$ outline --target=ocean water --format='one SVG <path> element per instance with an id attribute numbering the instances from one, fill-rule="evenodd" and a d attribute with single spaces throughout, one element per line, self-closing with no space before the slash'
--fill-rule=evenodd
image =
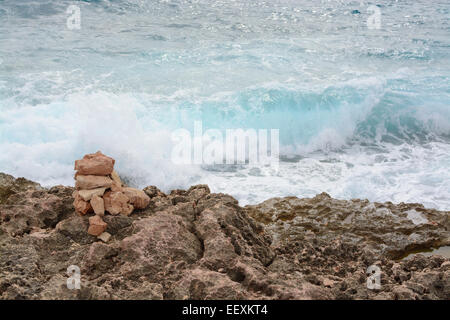
<path id="1" fill-rule="evenodd" d="M 99 150 L 115 158 L 117 171 L 133 186 L 156 185 L 165 191 L 206 182 L 213 191 L 232 194 L 243 204 L 256 203 L 274 196 L 308 197 L 324 191 L 339 199 L 364 198 L 374 201 L 419 202 L 429 207 L 450 211 L 450 2 L 446 0 L 317 1 L 203 0 L 100 0 L 96 1 L 2 0 L 0 6 L 0 171 L 38 181 L 46 186 L 57 184 L 73 185 L 73 162 L 85 154 Z M 281 159 L 278 172 L 263 166 L 238 165 L 228 166 L 176 165 L 171 159 L 173 131 L 180 128 L 192 129 L 195 121 L 202 121 L 204 128 L 279 129 Z M 67 24 L 71 4 L 80 8 L 80 29 Z M 376 9 L 380 14 L 380 28 L 369 28 L 367 21 Z"/>

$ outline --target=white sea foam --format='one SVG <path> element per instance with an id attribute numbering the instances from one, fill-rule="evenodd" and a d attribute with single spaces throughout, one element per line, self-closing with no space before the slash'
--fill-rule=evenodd
<path id="1" fill-rule="evenodd" d="M 167 123 L 156 120 L 139 98 L 130 94 L 116 95 L 104 92 L 92 94 L 75 94 L 68 96 L 66 100 L 25 108 L 6 109 L 0 116 L 2 138 L 0 148 L 8 151 L 0 153 L 0 167 L 2 171 L 18 176 L 23 176 L 47 185 L 62 184 L 73 185 L 73 161 L 86 153 L 101 150 L 117 160 L 117 169 L 131 184 L 141 187 L 152 184 L 166 190 L 179 187 L 187 187 L 194 183 L 208 183 L 213 191 L 230 193 L 244 204 L 258 202 L 274 196 L 293 195 L 303 197 L 325 192 L 337 198 L 366 198 L 373 201 L 420 202 L 427 206 L 445 209 L 450 208 L 450 178 L 448 169 L 450 162 L 450 145 L 434 141 L 423 145 L 390 145 L 382 152 L 373 152 L 368 148 L 355 145 L 339 152 L 312 153 L 297 162 L 281 162 L 278 173 L 263 167 L 257 169 L 244 166 L 240 169 L 213 171 L 195 165 L 183 166 L 173 164 L 170 159 L 173 143 L 170 138 L 172 130 L 176 123 Z M 326 129 L 310 142 L 316 146 L 316 140 L 324 139 L 344 144 L 346 139 L 338 133 Z"/>
<path id="2" fill-rule="evenodd" d="M 7 151 L 0 154 L 0 169 L 16 176 L 24 176 L 47 185 L 59 183 L 73 186 L 73 161 L 84 154 L 99 150 L 117 159 L 117 171 L 136 185 L 155 184 L 165 189 L 187 184 L 196 171 L 195 167 L 175 167 L 170 162 L 171 143 L 170 136 L 171 131 L 157 126 L 153 127 L 151 121 L 145 116 L 139 117 L 140 105 L 131 95 L 117 96 L 105 93 L 90 95 L 76 94 L 69 97 L 68 101 L 62 101 L 30 108 L 19 108 L 5 111 L 0 115 L 1 129 L 1 149 Z"/>
<path id="3" fill-rule="evenodd" d="M 380 202 L 391 201 L 395 203 L 406 202 L 418 202 L 430 207 L 446 210 L 450 207 L 450 178 L 448 170 L 450 163 L 450 147 L 443 143 L 431 143 L 426 146 L 408 147 L 405 152 L 405 147 L 399 146 L 384 154 L 368 154 L 367 150 L 350 150 L 344 154 L 312 155 L 295 163 L 281 162 L 279 172 L 275 176 L 267 175 L 255 177 L 247 171 L 242 171 L 234 173 L 216 173 L 205 176 L 201 181 L 211 185 L 212 189 L 217 192 L 223 192 L 232 194 L 240 200 L 241 204 L 256 203 L 275 196 L 285 196 L 290 195 L 302 197 L 311 197 L 321 192 L 328 192 L 331 196 L 342 199 L 361 198 Z"/>

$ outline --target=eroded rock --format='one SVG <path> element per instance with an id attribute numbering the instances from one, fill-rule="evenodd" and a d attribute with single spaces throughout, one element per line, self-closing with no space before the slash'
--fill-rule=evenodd
<path id="1" fill-rule="evenodd" d="M 6 203 L 7 200 L 10 195 L 14 194 L 28 190 L 44 190 L 39 184 L 24 178 L 19 178 L 15 179 L 13 176 L 0 172 L 0 204 Z"/>
<path id="2" fill-rule="evenodd" d="M 439 299 L 450 300 L 450 258 L 438 255 L 424 256 L 420 254 L 401 259 L 404 254 L 438 245 L 445 245 L 449 240 L 448 212 L 427 209 L 417 204 L 372 203 L 362 200 L 342 201 L 323 194 L 311 199 L 284 198 L 272 199 L 255 206 L 240 207 L 233 197 L 222 194 L 211 194 L 207 186 L 195 186 L 187 190 L 178 190 L 165 194 L 152 187 L 144 189 L 150 200 L 148 207 L 132 215 L 81 216 L 74 214 L 72 195 L 73 188 L 57 186 L 49 189 L 28 189 L 11 194 L 0 210 L 0 299 L 7 299 Z M 80 266 L 82 273 L 82 285 L 80 290 L 68 290 L 66 286 L 67 268 L 70 264 Z M 377 265 L 381 271 L 381 289 L 371 290 L 367 288 L 367 267 Z M 410 213 L 420 212 L 420 219 Z M 105 243 L 105 233 L 112 235 Z"/>

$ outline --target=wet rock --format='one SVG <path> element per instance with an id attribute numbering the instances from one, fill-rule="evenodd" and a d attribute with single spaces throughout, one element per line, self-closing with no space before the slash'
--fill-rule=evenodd
<path id="1" fill-rule="evenodd" d="M 411 251 L 428 247 L 444 245 L 448 242 L 450 233 L 447 228 L 448 213 L 442 213 L 435 210 L 424 210 L 421 205 L 413 204 L 370 203 L 366 200 L 337 200 L 324 193 L 309 199 L 300 199 L 295 197 L 277 198 L 270 199 L 260 204 L 246 207 L 246 212 L 256 220 L 266 225 L 266 230 L 271 233 L 276 243 L 290 242 L 296 240 L 303 241 L 308 232 L 313 232 L 316 238 L 330 242 L 338 237 L 348 243 L 362 243 L 365 248 L 378 256 L 387 256 L 394 259 L 398 258 Z M 416 224 L 408 218 L 408 213 L 412 210 L 417 210 L 425 218 L 436 223 Z"/>

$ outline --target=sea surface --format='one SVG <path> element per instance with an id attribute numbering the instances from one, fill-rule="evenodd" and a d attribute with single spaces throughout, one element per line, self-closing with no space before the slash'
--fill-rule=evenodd
<path id="1" fill-rule="evenodd" d="M 339 199 L 366 198 L 372 201 L 419 202 L 429 207 L 450 211 L 450 2 L 446 0 L 351 1 L 171 0 L 148 1 L 128 0 L 68 1 L 33 0 L 2 0 L 0 4 L 0 171 L 37 181 L 46 186 L 58 184 L 73 185 L 73 162 L 85 154 L 100 150 L 116 159 L 116 169 L 129 184 L 139 187 L 155 185 L 165 191 L 206 182 L 213 191 L 234 195 L 242 205 L 259 202 L 274 196 L 309 197 L 324 191 Z M 278 170 L 256 165 L 177 165 L 172 160 L 174 130 L 182 128 L 192 130 L 195 121 L 202 121 L 203 129 L 279 129 L 280 161 Z M 80 10 L 79 26 L 74 5 Z"/>

